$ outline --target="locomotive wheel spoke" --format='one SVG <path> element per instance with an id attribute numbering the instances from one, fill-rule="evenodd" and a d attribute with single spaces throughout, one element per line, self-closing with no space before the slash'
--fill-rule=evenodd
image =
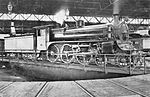
<path id="1" fill-rule="evenodd" d="M 129 59 L 127 56 L 123 55 L 119 55 L 115 56 L 116 61 L 115 59 L 115 65 L 116 65 L 120 67 L 126 67 L 128 65 Z"/>
<path id="2" fill-rule="evenodd" d="M 99 66 L 103 64 L 104 60 L 102 56 L 97 56 L 95 59 L 95 64 Z"/>
<path id="3" fill-rule="evenodd" d="M 32 54 L 28 54 L 28 60 L 35 61 L 36 61 L 36 55 L 31 53 Z"/>
<path id="4" fill-rule="evenodd" d="M 26 61 L 28 60 L 28 54 L 22 54 L 22 59 Z"/>
<path id="5" fill-rule="evenodd" d="M 20 54 L 18 52 L 16 55 L 16 60 L 19 60 L 20 58 Z"/>
<path id="6" fill-rule="evenodd" d="M 64 63 L 68 63 L 72 62 L 73 58 L 74 58 L 73 55 L 73 51 L 72 46 L 68 44 L 64 44 L 61 48 L 61 59 Z"/>
<path id="7" fill-rule="evenodd" d="M 59 51 L 58 47 L 56 45 L 52 45 L 48 48 L 48 52 L 47 57 L 48 61 L 52 62 L 56 62 L 59 56 L 59 54 L 58 56 Z"/>
<path id="8" fill-rule="evenodd" d="M 83 65 L 88 64 L 91 62 L 92 55 L 87 54 L 83 55 L 85 54 L 81 55 L 76 55 L 76 58 L 78 62 L 79 63 Z"/>
<path id="9" fill-rule="evenodd" d="M 133 62 L 134 66 L 142 66 L 143 64 L 143 58 L 138 56 L 136 56 L 133 58 Z"/>
<path id="10" fill-rule="evenodd" d="M 14 53 L 10 53 L 10 55 L 9 55 L 11 59 L 15 59 L 16 58 L 16 54 Z"/>

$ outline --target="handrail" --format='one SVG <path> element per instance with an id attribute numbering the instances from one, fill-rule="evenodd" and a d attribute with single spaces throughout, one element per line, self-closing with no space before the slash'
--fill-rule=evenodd
<path id="1" fill-rule="evenodd" d="M 97 55 L 95 56 L 100 57 L 104 59 L 103 62 L 105 63 L 101 64 L 100 65 L 102 66 L 99 66 L 104 68 L 104 72 L 106 73 L 110 72 L 106 69 L 110 66 L 107 64 L 110 64 L 111 62 L 112 66 L 116 67 L 117 66 L 123 67 L 122 68 L 122 69 L 126 68 L 127 72 L 129 72 L 130 76 L 131 75 L 137 70 L 137 68 L 141 67 L 139 68 L 144 68 L 141 70 L 145 71 L 142 73 L 146 74 L 147 68 L 146 63 L 146 59 L 145 61 L 146 55 L 144 54 L 135 54 L 137 55 L 133 54 L 98 54 L 89 52 L 81 53 L 76 53 L 70 54 L 70 52 L 67 53 L 63 54 L 64 53 L 54 54 L 55 55 L 65 55 L 67 54 L 67 56 L 72 55 L 76 56 L 87 55 Z M 9 59 L 9 63 L 11 59 L 16 58 L 17 58 L 18 63 L 20 59 L 16 57 L 20 55 L 19 54 L 24 54 L 25 56 L 27 53 L 27 61 L 28 59 L 30 54 L 34 54 L 35 56 L 35 57 L 34 61 L 36 65 L 38 59 L 36 55 L 41 53 L 34 51 L 36 52 L 19 52 L 19 53 L 18 55 L 18 52 L 10 52 L 0 51 L 0 56 L 2 63 L 4 60 L 5 59 Z M 121 63 L 124 63 L 120 61 L 123 60 L 120 58 L 125 58 L 123 59 L 127 58 L 128 61 L 125 61 L 125 64 L 127 64 L 122 66 Z M 118 63 L 114 63 L 116 64 L 114 65 L 113 64 L 111 61 L 113 60 L 110 59 L 114 59 L 114 62 L 116 62 Z M 85 63 L 84 67 L 88 65 L 87 64 L 89 65 L 84 59 Z M 137 63 L 140 62 L 140 66 L 138 66 L 139 64 Z M 45 54 L 47 54 L 46 51 Z M 67 64 L 68 66 L 70 65 L 68 64 Z M 137 60 L 138 62 L 136 62 Z M 68 57 L 67 58 L 68 60 Z"/>

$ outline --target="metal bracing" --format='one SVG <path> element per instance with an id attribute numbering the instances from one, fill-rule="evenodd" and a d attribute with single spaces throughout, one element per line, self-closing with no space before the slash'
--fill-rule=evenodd
<path id="1" fill-rule="evenodd" d="M 57 17 L 56 19 L 55 15 L 45 15 L 29 14 L 19 14 L 11 13 L 13 14 L 0 13 L 0 20 L 17 20 L 32 21 L 56 21 Z M 73 22 L 75 21 L 82 20 L 85 22 L 101 23 L 112 23 L 113 21 L 113 17 L 99 16 L 100 17 L 92 16 L 68 16 L 68 18 L 63 20 Z M 135 18 L 129 18 L 129 21 L 126 23 L 131 24 L 140 24 L 149 25 L 150 23 L 150 19 L 142 19 L 138 18 L 134 19 Z"/>

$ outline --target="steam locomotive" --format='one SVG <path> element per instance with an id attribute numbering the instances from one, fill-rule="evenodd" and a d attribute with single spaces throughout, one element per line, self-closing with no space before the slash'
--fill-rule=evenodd
<path id="1" fill-rule="evenodd" d="M 98 63 L 104 61 L 103 54 L 121 54 L 119 55 L 126 54 L 130 54 L 136 51 L 136 54 L 139 50 L 143 52 L 145 50 L 149 51 L 150 47 L 149 42 L 150 42 L 150 38 L 148 37 L 144 37 L 144 38 L 138 33 L 130 33 L 127 25 L 124 21 L 120 23 L 118 15 L 114 15 L 114 23 L 85 26 L 83 21 L 79 21 L 77 24 L 76 28 L 68 28 L 67 26 L 63 27 L 59 27 L 58 25 L 54 24 L 33 27 L 36 30 L 34 34 L 19 35 L 7 37 L 5 37 L 5 52 L 13 52 L 17 54 L 15 55 L 21 55 L 22 57 L 26 57 L 27 55 L 31 57 L 35 57 L 35 54 L 32 54 L 33 52 L 40 53 L 36 55 L 40 59 L 45 60 L 45 59 L 51 62 L 54 62 L 61 61 L 67 64 L 73 62 L 77 62 L 81 64 L 88 64 L 91 62 L 95 62 L 97 65 Z M 137 36 L 141 36 L 139 37 L 137 39 Z"/>

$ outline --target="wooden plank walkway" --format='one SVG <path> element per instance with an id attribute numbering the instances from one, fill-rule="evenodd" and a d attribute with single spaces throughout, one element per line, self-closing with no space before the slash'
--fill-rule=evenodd
<path id="1" fill-rule="evenodd" d="M 108 79 L 90 80 L 72 81 L 66 81 L 48 82 L 0 82 L 0 97 L 150 97 L 150 74 L 146 74 L 148 75 L 142 75 L 129 77 L 121 78 Z"/>

